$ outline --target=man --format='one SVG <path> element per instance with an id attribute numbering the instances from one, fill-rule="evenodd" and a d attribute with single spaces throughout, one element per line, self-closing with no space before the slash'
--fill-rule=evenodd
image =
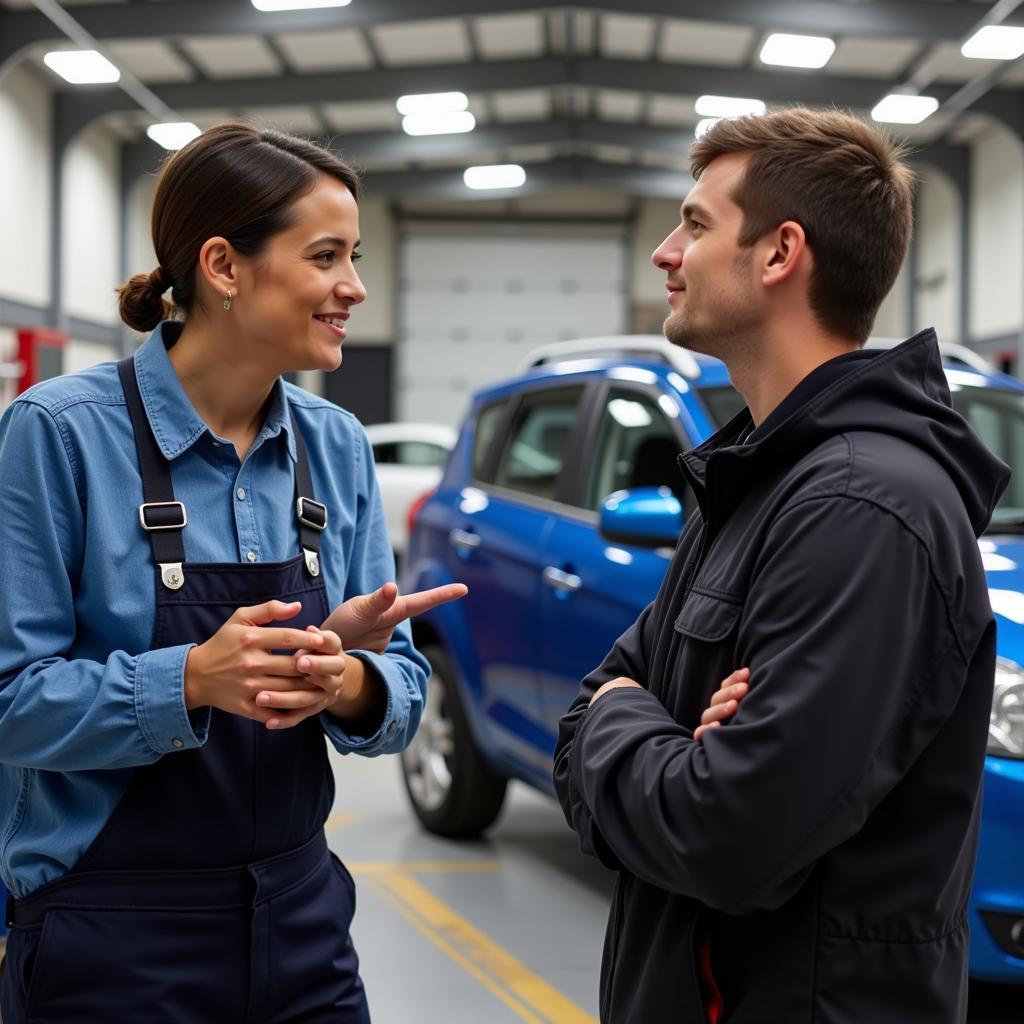
<path id="1" fill-rule="evenodd" d="M 873 320 L 904 259 L 911 231 L 913 182 L 899 148 L 846 113 L 793 110 L 717 123 L 692 149 L 694 187 L 683 204 L 681 222 L 651 257 L 667 275 L 670 342 L 722 358 L 749 408 L 679 463 L 698 502 L 659 594 L 591 675 L 561 723 L 554 776 L 562 806 L 585 851 L 619 871 L 601 969 L 601 1020 L 607 1024 L 716 1021 L 732 1024 L 935 1024 L 965 1020 L 968 929 L 965 914 L 977 838 L 979 794 L 993 682 L 995 629 L 976 540 L 1010 476 L 952 409 L 934 333 L 928 329 L 891 351 L 863 351 Z M 727 680 L 703 721 L 729 719 L 694 734 L 721 679 Z"/>

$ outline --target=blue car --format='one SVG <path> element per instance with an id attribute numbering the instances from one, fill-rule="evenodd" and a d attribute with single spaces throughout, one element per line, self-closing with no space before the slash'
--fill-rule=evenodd
<path id="1" fill-rule="evenodd" d="M 551 766 L 559 719 L 577 692 L 579 684 L 656 593 L 692 502 L 674 460 L 679 451 L 700 444 L 744 406 L 721 362 L 671 347 L 662 338 L 641 336 L 562 343 L 537 351 L 519 377 L 476 395 L 438 489 L 417 504 L 404 581 L 405 589 L 421 589 L 455 581 L 469 585 L 471 598 L 437 608 L 414 622 L 415 641 L 433 665 L 427 705 L 418 736 L 402 757 L 402 773 L 412 807 L 426 829 L 451 838 L 479 835 L 500 813 L 508 780 L 518 779 L 552 795 Z M 984 781 L 983 825 L 971 905 L 971 972 L 978 979 L 1024 982 L 1024 383 L 995 372 L 971 350 L 944 345 L 943 356 L 953 401 L 992 451 L 1017 470 L 980 545 L 998 624 L 998 661 Z"/>

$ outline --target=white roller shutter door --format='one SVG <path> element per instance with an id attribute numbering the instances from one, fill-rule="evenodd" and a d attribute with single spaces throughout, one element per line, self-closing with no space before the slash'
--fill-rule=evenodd
<path id="1" fill-rule="evenodd" d="M 457 425 L 472 391 L 513 374 L 529 349 L 553 341 L 626 332 L 628 302 L 625 234 L 614 225 L 590 231 L 589 226 L 488 225 L 482 234 L 479 227 L 413 225 L 402 230 L 399 282 L 399 335 L 397 353 L 397 418 Z"/>

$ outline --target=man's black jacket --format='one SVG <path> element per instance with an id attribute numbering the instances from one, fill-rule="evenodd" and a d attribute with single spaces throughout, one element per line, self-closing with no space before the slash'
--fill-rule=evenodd
<path id="1" fill-rule="evenodd" d="M 554 775 L 564 812 L 585 850 L 618 871 L 602 966 L 601 1019 L 606 1024 L 687 1024 L 706 1020 L 693 945 L 709 940 L 713 974 L 724 998 L 724 1024 L 945 1024 L 965 1017 L 968 933 L 966 907 L 976 850 L 980 787 L 994 677 L 995 629 L 976 537 L 985 528 L 1010 475 L 953 411 L 934 333 L 927 330 L 897 348 L 852 359 L 844 373 L 827 363 L 800 386 L 807 401 L 785 404 L 744 444 L 751 425 L 747 412 L 679 461 L 699 500 L 658 596 L 592 673 L 561 723 Z M 739 667 L 751 668 L 750 690 L 732 721 L 693 742 L 692 732 L 722 679 Z M 616 689 L 586 710 L 597 686 L 617 676 L 633 678 L 645 689 Z"/>

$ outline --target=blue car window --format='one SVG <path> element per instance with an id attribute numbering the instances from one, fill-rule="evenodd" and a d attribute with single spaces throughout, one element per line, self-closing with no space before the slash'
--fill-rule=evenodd
<path id="1" fill-rule="evenodd" d="M 582 388 L 565 388 L 526 395 L 499 461 L 495 481 L 496 485 L 545 499 L 553 499 L 563 464 L 566 444 L 577 417 Z"/>
<path id="2" fill-rule="evenodd" d="M 698 394 L 708 413 L 715 431 L 724 426 L 745 408 L 745 403 L 741 395 L 731 386 L 700 387 Z"/>
<path id="3" fill-rule="evenodd" d="M 487 406 L 479 413 L 475 426 L 473 444 L 472 467 L 472 475 L 475 480 L 482 480 L 486 458 L 489 452 L 498 425 L 504 415 L 508 399 L 503 399 Z"/>
<path id="4" fill-rule="evenodd" d="M 1024 463 L 1024 395 L 1007 390 L 951 383 L 950 387 L 954 406 L 965 418 L 987 447 L 991 451 L 1014 469 L 1014 473 L 994 512 L 989 532 L 1024 531 L 1024 473 L 1017 471 Z"/>
<path id="5" fill-rule="evenodd" d="M 607 396 L 597 435 L 597 443 L 591 447 L 592 457 L 585 490 L 586 507 L 597 512 L 609 494 L 616 491 L 639 487 L 668 486 L 683 500 L 684 482 L 676 462 L 681 447 L 671 424 L 659 406 L 655 397 L 634 390 L 612 389 Z"/>

